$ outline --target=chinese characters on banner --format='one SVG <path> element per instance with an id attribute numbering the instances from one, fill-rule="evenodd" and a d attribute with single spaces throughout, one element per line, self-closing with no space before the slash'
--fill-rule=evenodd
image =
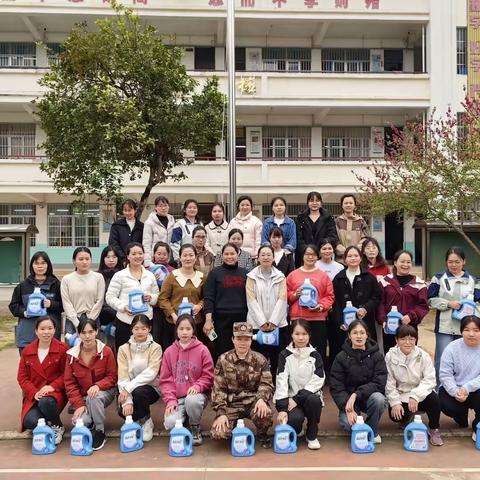
<path id="1" fill-rule="evenodd" d="M 380 4 L 381 0 L 363 0 L 365 9 L 378 10 L 380 9 Z M 336 9 L 349 9 L 349 0 L 330 0 Z M 208 5 L 212 7 L 221 7 L 225 5 L 227 1 L 232 1 L 230 0 L 208 0 Z M 240 8 L 255 8 L 255 0 L 240 0 Z M 304 6 L 309 9 L 312 9 L 319 6 L 319 0 L 303 0 Z M 288 3 L 288 0 L 271 0 L 273 7 L 280 8 Z M 134 0 L 134 3 L 147 3 L 147 0 Z M 469 0 L 475 3 L 480 3 L 480 0 Z M 68 0 L 71 1 L 83 1 L 81 0 Z"/>
<path id="2" fill-rule="evenodd" d="M 480 95 L 480 0 L 468 0 L 468 12 L 467 16 L 468 22 L 468 29 L 467 36 L 468 40 L 467 55 L 467 68 L 468 74 L 467 78 L 468 90 L 468 94 L 473 97 Z"/>

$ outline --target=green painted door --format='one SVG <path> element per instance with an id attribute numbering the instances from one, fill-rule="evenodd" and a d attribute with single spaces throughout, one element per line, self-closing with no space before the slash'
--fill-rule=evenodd
<path id="1" fill-rule="evenodd" d="M 7 235 L 0 238 L 0 257 L 2 260 L 2 267 L 0 270 L 0 283 L 8 283 L 17 284 L 22 278 L 21 268 L 22 256 L 22 241 L 20 237 L 12 237 Z"/>

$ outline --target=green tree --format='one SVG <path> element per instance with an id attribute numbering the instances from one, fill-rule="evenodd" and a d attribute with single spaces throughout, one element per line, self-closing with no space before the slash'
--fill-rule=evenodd
<path id="1" fill-rule="evenodd" d="M 427 221 L 439 221 L 462 236 L 475 252 L 480 256 L 480 249 L 467 233 L 468 226 L 479 221 L 480 213 L 480 107 L 479 101 L 467 97 L 463 104 L 465 109 L 460 125 L 456 114 L 450 108 L 443 117 L 436 116 L 435 111 L 425 123 L 419 120 L 407 122 L 403 129 L 393 129 L 393 135 L 385 158 L 375 160 L 367 168 L 368 172 L 365 176 L 354 172 L 361 183 L 364 200 L 373 214 L 381 215 L 401 211 Z"/>
<path id="2" fill-rule="evenodd" d="M 185 172 L 175 169 L 191 162 L 182 155 L 181 150 L 203 151 L 212 149 L 221 140 L 224 112 L 225 96 L 219 91 L 216 77 L 207 80 L 202 90 L 181 63 L 183 52 L 181 48 L 166 46 L 157 30 L 151 26 L 146 26 L 132 10 L 112 3 L 115 15 L 110 18 L 97 20 L 94 32 L 84 23 L 76 25 L 69 34 L 58 62 L 39 82 L 46 90 L 45 94 L 35 102 L 41 125 L 46 134 L 46 140 L 43 144 L 48 160 L 40 167 L 51 178 L 58 193 L 69 192 L 81 199 L 86 195 L 95 195 L 107 201 L 118 200 L 121 194 L 123 181 L 147 177 L 145 189 L 140 200 L 138 216 L 142 212 L 152 188 L 168 179 L 178 181 L 186 178 Z"/>

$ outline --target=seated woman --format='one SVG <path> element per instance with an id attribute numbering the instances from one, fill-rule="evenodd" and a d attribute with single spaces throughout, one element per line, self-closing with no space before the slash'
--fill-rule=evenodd
<path id="1" fill-rule="evenodd" d="M 37 425 L 39 419 L 44 418 L 47 424 L 51 426 L 55 433 L 55 444 L 58 445 L 61 441 L 65 430 L 59 415 L 67 402 L 64 384 L 64 374 L 67 346 L 55 338 L 55 322 L 48 317 L 39 317 L 35 323 L 35 334 L 37 339 L 23 349 L 18 369 L 17 380 L 23 392 L 23 402 L 21 416 L 21 431 L 28 429 L 33 430 Z"/>
<path id="2" fill-rule="evenodd" d="M 165 351 L 160 374 L 160 387 L 163 399 L 166 405 L 164 425 L 167 430 L 171 430 L 175 425 L 176 420 L 181 419 L 184 425 L 187 419 L 191 428 L 193 437 L 193 445 L 202 445 L 202 438 L 200 426 L 201 417 L 207 403 L 208 397 L 213 384 L 213 361 L 208 348 L 195 337 L 195 322 L 191 315 L 183 314 L 176 320 L 176 330 L 177 340 Z"/>
<path id="3" fill-rule="evenodd" d="M 302 319 L 294 322 L 291 337 L 292 341 L 288 347 L 281 352 L 279 358 L 275 393 L 273 398 L 278 412 L 277 419 L 278 424 L 287 423 L 293 427 L 298 434 L 301 432 L 304 420 L 307 419 L 307 428 L 306 433 L 307 445 L 309 449 L 315 450 L 321 448 L 317 437 L 320 418 L 323 405 L 322 389 L 325 379 L 322 357 L 310 344 L 310 323 Z"/>
<path id="4" fill-rule="evenodd" d="M 330 385 L 331 394 L 339 410 L 339 419 L 341 427 L 349 433 L 360 412 L 365 412 L 367 416 L 366 422 L 372 429 L 374 433 L 374 443 L 381 443 L 381 438 L 378 432 L 378 423 L 386 406 L 385 389 L 387 377 L 387 371 L 384 359 L 375 341 L 369 338 L 367 326 L 362 320 L 353 320 L 348 329 L 348 337 L 344 344 L 341 352 L 336 356 L 330 372 Z"/>
<path id="5" fill-rule="evenodd" d="M 65 371 L 65 387 L 68 399 L 71 405 L 75 410 L 72 419 L 73 424 L 81 417 L 85 425 L 90 426 L 93 431 L 93 450 L 99 450 L 104 446 L 106 439 L 104 431 L 105 410 L 114 400 L 116 391 L 117 375 L 117 368 L 114 354 L 110 348 L 96 338 L 98 333 L 96 321 L 84 317 L 79 320 L 77 332 L 81 340 L 79 344 L 68 350 Z"/>
<path id="6" fill-rule="evenodd" d="M 412 420 L 413 415 L 421 411 L 426 412 L 429 420 L 429 429 L 430 443 L 435 446 L 444 445 L 439 431 L 440 405 L 438 395 L 434 390 L 436 385 L 435 370 L 430 355 L 416 345 L 418 338 L 418 330 L 411 325 L 401 325 L 398 329 L 395 336 L 397 345 L 389 350 L 385 358 L 388 374 L 386 389 L 386 394 L 389 405 L 389 416 L 395 422 L 401 422 L 404 427 Z"/>
<path id="7" fill-rule="evenodd" d="M 135 315 L 132 321 L 131 328 L 132 334 L 128 342 L 119 348 L 117 359 L 118 363 L 118 387 L 119 391 L 118 402 L 118 408 L 120 416 L 125 417 L 129 415 L 142 426 L 143 434 L 143 440 L 148 443 L 153 437 L 154 425 L 150 415 L 150 406 L 160 398 L 159 391 L 159 372 L 162 353 L 161 346 L 154 342 L 151 333 L 151 322 L 147 315 Z"/>
<path id="8" fill-rule="evenodd" d="M 445 349 L 441 358 L 439 376 L 441 385 L 439 391 L 441 409 L 444 414 L 454 419 L 457 424 L 463 428 L 468 427 L 468 417 L 469 409 L 474 409 L 475 417 L 472 426 L 472 439 L 476 442 L 476 427 L 480 420 L 480 318 L 475 316 L 466 316 L 461 321 L 460 330 L 462 338 L 452 341 Z"/>

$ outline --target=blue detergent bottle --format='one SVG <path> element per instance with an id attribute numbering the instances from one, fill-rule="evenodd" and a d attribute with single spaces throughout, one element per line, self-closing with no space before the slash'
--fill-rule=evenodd
<path id="1" fill-rule="evenodd" d="M 65 339 L 70 347 L 73 347 L 77 345 L 82 341 L 77 333 L 66 333 L 65 335 Z"/>
<path id="2" fill-rule="evenodd" d="M 47 315 L 47 310 L 44 306 L 44 302 L 46 299 L 45 295 L 42 294 L 40 288 L 36 287 L 33 293 L 29 295 L 27 304 L 26 313 L 31 317 L 38 317 Z"/>
<path id="3" fill-rule="evenodd" d="M 55 440 L 55 433 L 51 427 L 47 425 L 44 418 L 40 418 L 37 424 L 32 433 L 32 454 L 37 455 L 46 455 L 50 454 L 55 453 L 56 449 Z"/>
<path id="4" fill-rule="evenodd" d="M 429 450 L 428 431 L 427 427 L 422 421 L 421 415 L 415 415 L 413 421 L 407 425 L 404 431 L 404 446 L 407 451 L 418 452 L 426 452 Z"/>
<path id="5" fill-rule="evenodd" d="M 295 453 L 297 450 L 297 435 L 295 430 L 291 426 L 286 423 L 276 426 L 274 432 L 274 453 L 280 454 Z"/>
<path id="6" fill-rule="evenodd" d="M 387 315 L 385 330 L 387 334 L 395 335 L 400 324 L 401 320 L 403 316 L 398 310 L 397 306 L 392 306 L 391 310 L 390 311 Z"/>
<path id="7" fill-rule="evenodd" d="M 306 278 L 302 286 L 302 292 L 299 298 L 299 304 L 301 307 L 312 308 L 316 307 L 318 303 L 318 292 L 316 288 L 311 284 L 311 280 L 308 278 Z"/>
<path id="8" fill-rule="evenodd" d="M 279 346 L 279 328 L 275 328 L 275 329 L 269 332 L 265 332 L 260 330 L 253 336 L 253 340 L 255 340 L 258 344 L 263 345 Z"/>
<path id="9" fill-rule="evenodd" d="M 249 428 L 245 427 L 244 420 L 240 418 L 237 422 L 237 426 L 233 429 L 232 433 L 231 448 L 231 454 L 236 457 L 244 457 L 253 456 L 255 453 L 255 438 L 253 432 Z"/>
<path id="10" fill-rule="evenodd" d="M 183 297 L 182 301 L 179 306 L 178 309 L 178 315 L 179 317 L 184 314 L 192 315 L 193 305 L 193 304 L 188 301 L 188 297 Z"/>
<path id="11" fill-rule="evenodd" d="M 186 457 L 191 456 L 193 452 L 193 448 L 192 435 L 190 431 L 184 427 L 183 428 L 182 420 L 176 420 L 175 427 L 171 430 L 170 434 L 169 449 L 169 455 L 173 457 Z"/>
<path id="12" fill-rule="evenodd" d="M 121 452 L 126 453 L 133 452 L 142 449 L 144 445 L 143 442 L 143 432 L 142 428 L 138 423 L 134 422 L 131 415 L 128 415 L 123 426 L 121 427 L 120 442 L 120 448 Z"/>
<path id="13" fill-rule="evenodd" d="M 476 432 L 475 445 L 476 449 L 480 450 L 480 423 L 478 423 L 476 428 Z"/>
<path id="14" fill-rule="evenodd" d="M 357 416 L 356 423 L 352 426 L 351 441 L 351 448 L 353 453 L 372 453 L 375 449 L 373 440 L 374 436 L 373 431 L 369 425 L 365 424 L 362 416 Z"/>
<path id="15" fill-rule="evenodd" d="M 461 307 L 457 310 L 452 310 L 452 319 L 460 321 L 466 316 L 475 315 L 476 310 L 476 306 L 473 295 L 468 295 L 466 298 L 461 300 Z"/>
<path id="16" fill-rule="evenodd" d="M 112 322 L 111 322 L 106 325 L 102 325 L 100 328 L 102 332 L 103 331 L 106 337 L 115 337 L 116 327 L 114 323 Z"/>
<path id="17" fill-rule="evenodd" d="M 139 289 L 135 289 L 130 291 L 128 295 L 128 307 L 131 313 L 136 314 L 143 313 L 148 311 L 148 304 L 144 300 L 144 294 L 143 290 Z"/>
<path id="18" fill-rule="evenodd" d="M 93 450 L 93 440 L 91 432 L 88 428 L 84 426 L 83 420 L 81 418 L 76 421 L 76 425 L 71 431 L 70 454 L 76 456 L 88 456 L 92 454 Z"/>
<path id="19" fill-rule="evenodd" d="M 351 301 L 347 301 L 345 306 L 343 310 L 343 323 L 346 328 L 348 328 L 351 323 L 356 319 L 356 314 L 358 310 L 357 308 L 353 306 Z"/>
<path id="20" fill-rule="evenodd" d="M 168 269 L 165 265 L 161 264 L 151 264 L 149 268 L 152 273 L 156 276 L 158 275 L 157 282 L 157 284 L 160 288 L 168 274 L 170 273 Z"/>

